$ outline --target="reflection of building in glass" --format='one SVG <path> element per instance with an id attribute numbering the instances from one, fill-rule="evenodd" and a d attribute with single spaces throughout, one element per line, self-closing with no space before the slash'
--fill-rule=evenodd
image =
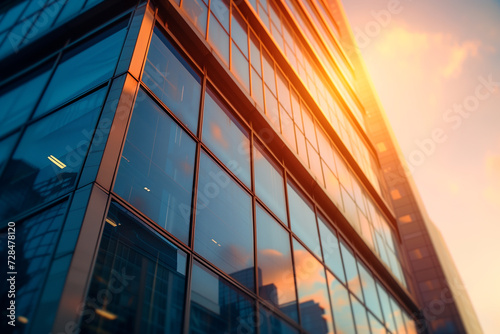
<path id="1" fill-rule="evenodd" d="M 465 320 L 461 306 L 468 301 L 451 290 L 454 300 L 440 317 L 426 322 L 421 311 L 445 284 L 430 278 L 425 281 L 415 264 L 426 266 L 431 247 L 409 248 L 411 230 L 401 211 L 387 174 L 389 166 L 381 149 L 378 117 L 384 113 L 373 101 L 358 54 L 352 53 L 350 32 L 338 1 L 310 0 L 262 1 L 206 0 L 140 0 L 54 1 L 19 0 L 3 2 L 0 6 L 0 225 L 3 251 L 8 237 L 7 221 L 15 221 L 18 256 L 17 333 L 160 333 L 401 333 L 462 331 L 457 322 L 472 323 L 476 317 Z M 432 232 L 432 242 L 425 238 L 441 254 L 437 233 Z M 389 152 L 395 143 L 389 138 L 383 142 Z M 446 278 L 454 268 L 445 266 Z"/>

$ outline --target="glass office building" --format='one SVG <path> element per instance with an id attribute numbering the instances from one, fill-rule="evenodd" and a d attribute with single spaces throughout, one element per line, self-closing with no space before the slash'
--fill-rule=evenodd
<path id="1" fill-rule="evenodd" d="M 106 0 L 17 0 L 0 4 L 0 246 L 2 254 L 8 254 L 8 227 L 15 223 L 16 277 L 16 327 L 2 321 L 1 332 L 30 333 L 402 333 L 431 332 L 421 306 L 384 172 L 372 138 L 367 102 L 358 85 L 365 71 L 345 46 L 350 34 L 339 3 L 320 0 Z M 9 315 L 7 286 L 1 286 L 2 319 Z"/>

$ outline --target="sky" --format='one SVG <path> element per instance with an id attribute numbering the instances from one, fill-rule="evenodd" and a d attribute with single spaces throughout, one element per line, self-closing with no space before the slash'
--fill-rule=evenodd
<path id="1" fill-rule="evenodd" d="M 443 234 L 467 290 L 485 333 L 497 333 L 500 326 L 500 228 L 500 0 L 342 0 L 345 11 L 375 87 L 406 159 L 430 217 Z"/>

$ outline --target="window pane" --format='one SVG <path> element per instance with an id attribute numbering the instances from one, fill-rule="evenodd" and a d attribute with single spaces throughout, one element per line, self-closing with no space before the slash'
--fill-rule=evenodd
<path id="1" fill-rule="evenodd" d="M 377 320 L 377 318 L 370 313 L 368 313 L 369 323 L 370 321 L 371 333 L 374 334 L 386 334 L 386 330 L 384 326 Z"/>
<path id="2" fill-rule="evenodd" d="M 357 334 L 370 334 L 370 330 L 369 326 L 365 307 L 355 298 L 351 298 L 355 321 L 356 323 Z"/>
<path id="3" fill-rule="evenodd" d="M 323 220 L 322 218 L 318 217 L 318 221 L 321 238 L 324 259 L 325 263 L 342 282 L 345 282 L 345 278 L 339 245 L 338 240 L 335 234 L 331 229 L 328 223 Z"/>
<path id="4" fill-rule="evenodd" d="M 294 127 L 294 123 L 293 121 L 287 112 L 283 110 L 283 111 L 280 112 L 281 120 L 281 130 L 285 140 L 291 147 L 293 152 L 297 153 L 296 147 L 295 136 Z"/>
<path id="5" fill-rule="evenodd" d="M 326 189 L 327 193 L 341 211 L 343 211 L 343 204 L 341 194 L 339 181 L 334 174 L 326 164 L 322 161 L 323 170 L 325 181 Z"/>
<path id="6" fill-rule="evenodd" d="M 229 63 L 229 36 L 227 32 L 215 18 L 213 14 L 210 15 L 209 30 L 209 37 L 208 39 L 210 43 L 215 49 L 227 66 Z"/>
<path id="7" fill-rule="evenodd" d="M 324 268 L 312 255 L 295 240 L 293 242 L 297 284 L 299 300 L 299 308 L 301 316 L 302 327 L 312 333 L 333 333 L 333 326 Z"/>
<path id="8" fill-rule="evenodd" d="M 229 32 L 229 5 L 227 0 L 211 0 L 210 5 L 211 12 L 219 21 L 227 32 Z"/>
<path id="9" fill-rule="evenodd" d="M 382 313 L 377 293 L 374 279 L 369 271 L 358 261 L 358 267 L 361 279 L 361 284 L 362 284 L 365 301 L 366 306 L 380 319 L 382 319 Z"/>
<path id="10" fill-rule="evenodd" d="M 282 310 L 286 314 L 298 322 L 295 287 L 290 245 L 289 233 L 266 212 L 259 205 L 256 210 L 257 232 L 257 252 L 258 260 L 259 292 L 260 296 Z"/>
<path id="11" fill-rule="evenodd" d="M 399 334 L 405 334 L 406 332 L 405 327 L 402 316 L 402 312 L 400 307 L 395 300 L 391 297 L 390 298 L 390 302 L 392 310 L 393 319 L 395 319 L 396 327 L 396 332 Z"/>
<path id="12" fill-rule="evenodd" d="M 81 322 L 83 327 L 83 332 L 160 333 L 181 333 L 183 316 L 186 279 L 186 254 L 174 245 L 145 226 L 122 207 L 112 203 L 107 217 L 85 306 Z"/>
<path id="13" fill-rule="evenodd" d="M 265 87 L 265 99 L 266 113 L 268 117 L 275 129 L 279 130 L 280 128 L 279 117 L 278 105 L 276 97 L 270 91 L 266 85 Z"/>
<path id="14" fill-rule="evenodd" d="M 19 132 L 18 132 L 0 141 L 0 173 L 9 156 L 18 136 Z"/>
<path id="15" fill-rule="evenodd" d="M 356 265 L 356 261 L 353 255 L 349 249 L 345 246 L 343 242 L 340 243 L 345 272 L 347 284 L 350 291 L 354 293 L 359 299 L 363 300 L 363 297 L 361 289 L 360 281 Z"/>
<path id="16" fill-rule="evenodd" d="M 255 189 L 256 193 L 263 201 L 285 224 L 287 220 L 286 215 L 284 184 L 282 172 L 281 168 L 276 165 L 258 145 L 254 145 L 254 162 L 255 184 Z"/>
<path id="17" fill-rule="evenodd" d="M 355 330 L 353 316 L 351 310 L 351 305 L 348 291 L 336 278 L 327 271 L 328 282 L 332 305 L 335 324 L 335 326 L 337 333 L 355 333 Z"/>
<path id="18" fill-rule="evenodd" d="M 34 314 L 37 304 L 33 301 L 37 301 L 44 285 L 45 280 L 60 233 L 64 219 L 67 205 L 64 203 L 52 207 L 21 222 L 17 222 L 15 231 L 17 274 L 15 283 L 16 289 L 15 298 L 16 304 L 16 318 L 25 317 L 29 321 L 33 319 Z M 7 240 L 8 232 L 7 228 L 0 230 L 0 251 L 7 256 L 9 250 Z M 9 299 L 7 298 L 9 285 L 2 283 L 0 290 L 0 302 L 4 305 L 8 305 Z M 26 325 L 20 321 L 16 321 L 16 325 L 17 333 L 25 333 Z M 11 333 L 12 327 L 8 325 L 6 320 L 0 326 L 3 333 Z M 6 222 L 2 221 L 2 227 L 6 225 Z"/>
<path id="19" fill-rule="evenodd" d="M 88 134 L 93 132 L 106 92 L 105 88 L 96 92 L 35 123 L 27 128 L 12 158 L 8 163 L 0 180 L 2 187 L 0 191 L 0 217 L 6 218 L 39 204 L 56 198 L 70 191 L 75 184 L 90 143 Z"/>
<path id="20" fill-rule="evenodd" d="M 232 47 L 231 69 L 236 76 L 248 91 L 249 89 L 249 65 L 248 60 L 241 52 L 233 42 Z"/>
<path id="21" fill-rule="evenodd" d="M 214 154 L 241 180 L 250 188 L 251 187 L 250 168 L 250 142 L 248 136 L 248 131 L 243 128 L 235 119 L 214 93 L 209 88 L 205 94 L 203 128 L 203 141 Z"/>
<path id="22" fill-rule="evenodd" d="M 200 163 L 197 198 L 195 242 L 194 247 L 195 251 L 235 278 L 250 289 L 254 289 L 253 231 L 251 197 L 203 151 L 200 156 Z"/>
<path id="23" fill-rule="evenodd" d="M 395 325 L 393 316 L 390 304 L 389 296 L 385 290 L 385 289 L 380 286 L 379 283 L 376 283 L 378 293 L 380 297 L 381 304 L 384 315 L 385 323 L 387 327 L 388 328 L 389 328 L 391 332 L 395 332 Z"/>
<path id="24" fill-rule="evenodd" d="M 241 17 L 237 10 L 236 11 L 233 6 L 232 16 L 231 33 L 231 37 L 235 42 L 238 46 L 244 55 L 248 58 L 248 41 L 247 26 L 245 21 Z"/>
<path id="25" fill-rule="evenodd" d="M 196 144 L 146 93 L 140 91 L 135 105 L 114 188 L 115 192 L 152 219 L 187 245 L 189 237 L 192 194 Z"/>
<path id="26" fill-rule="evenodd" d="M 305 199 L 298 192 L 295 187 L 289 183 L 287 185 L 290 216 L 291 230 L 321 259 L 321 251 L 319 242 L 318 231 L 316 225 L 316 219 L 315 214 L 309 203 L 306 203 Z"/>
<path id="27" fill-rule="evenodd" d="M 264 80 L 266 84 L 273 94 L 275 97 L 276 95 L 276 85 L 275 81 L 274 64 L 273 60 L 270 57 L 267 53 L 268 52 L 264 52 L 264 56 L 262 61 L 263 63 L 264 76 Z"/>
<path id="28" fill-rule="evenodd" d="M 152 91 L 192 132 L 196 134 L 198 126 L 199 109 L 201 89 L 200 78 L 168 40 L 163 35 L 156 27 L 153 35 L 142 80 Z"/>
<path id="29" fill-rule="evenodd" d="M 206 35 L 207 19 L 208 12 L 207 7 L 204 1 L 200 0 L 182 0 L 182 7 L 192 21 L 198 29 L 204 36 Z"/>
<path id="30" fill-rule="evenodd" d="M 123 28 L 124 24 L 120 24 L 94 38 L 93 39 L 66 52 L 63 56 L 54 74 L 35 114 L 39 115 L 50 109 L 110 78 L 113 75 L 116 65 L 126 33 L 126 28 Z"/>
<path id="31" fill-rule="evenodd" d="M 254 69 L 252 69 L 252 96 L 255 100 L 256 101 L 258 106 L 263 110 L 264 110 L 263 88 L 262 83 L 262 78 L 258 75 Z"/>
<path id="32" fill-rule="evenodd" d="M 298 330 L 294 328 L 279 317 L 270 311 L 263 307 L 260 307 L 259 310 L 260 318 L 259 320 L 261 324 L 260 327 L 260 334 L 299 334 Z"/>
<path id="33" fill-rule="evenodd" d="M 50 73 L 48 68 L 44 67 L 35 71 L 27 77 L 7 85 L 6 89 L 0 92 L 0 104 L 2 112 L 0 114 L 0 124 L 3 124 L 0 128 L 0 136 L 1 136 L 27 121 L 41 93 L 47 82 Z"/>
<path id="34" fill-rule="evenodd" d="M 255 310 L 254 302 L 236 288 L 206 269 L 199 262 L 194 262 L 192 270 L 191 292 L 190 327 L 189 333 L 197 334 L 200 333 L 226 333 L 230 334 L 249 333 L 256 333 L 256 328 L 252 321 Z"/>
<path id="35" fill-rule="evenodd" d="M 252 33 L 251 44 L 251 63 L 254 68 L 259 75 L 260 76 L 262 75 L 261 70 L 261 66 L 260 47 L 260 43 L 258 39 Z"/>

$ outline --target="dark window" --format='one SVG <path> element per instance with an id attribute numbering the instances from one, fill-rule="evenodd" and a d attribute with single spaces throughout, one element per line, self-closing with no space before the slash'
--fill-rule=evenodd
<path id="1" fill-rule="evenodd" d="M 150 47 L 146 63 L 142 80 L 151 90 L 192 132 L 196 134 L 198 126 L 199 108 L 201 92 L 200 77 L 191 67 L 181 55 L 159 30 L 155 28 Z"/>
<path id="2" fill-rule="evenodd" d="M 295 288 L 290 245 L 289 233 L 265 211 L 259 205 L 256 210 L 257 234 L 257 244 L 259 291 L 260 296 L 274 305 L 295 320 L 298 321 L 297 314 L 296 293 Z"/>
<path id="3" fill-rule="evenodd" d="M 124 22 L 90 40 L 74 48 L 67 51 L 63 56 L 45 92 L 35 115 L 39 115 L 57 106 L 71 98 L 87 90 L 108 79 L 113 75 L 116 65 L 126 33 L 125 23 Z"/>
<path id="4" fill-rule="evenodd" d="M 0 217 L 9 217 L 38 204 L 52 200 L 70 191 L 74 186 L 87 152 L 101 107 L 106 93 L 104 88 L 84 98 L 33 124 L 27 128 L 12 158 L 8 163 L 0 180 L 2 187 L 0 191 Z"/>
<path id="5" fill-rule="evenodd" d="M 260 306 L 259 312 L 260 318 L 259 317 L 260 327 L 260 334 L 299 334 L 298 330 L 294 328 L 282 319 L 270 311 Z"/>
<path id="6" fill-rule="evenodd" d="M 199 263 L 194 262 L 192 271 L 191 292 L 190 327 L 189 333 L 197 334 L 216 333 L 226 333 L 231 334 L 248 333 L 252 333 L 256 332 L 256 325 L 254 324 L 255 306 L 253 301 L 237 289 L 216 275 L 210 272 Z"/>
<path id="7" fill-rule="evenodd" d="M 15 247 L 16 253 L 15 260 L 17 273 L 15 282 L 16 290 L 15 296 L 16 306 L 16 333 L 24 333 L 26 329 L 26 323 L 33 321 L 34 315 L 47 273 L 51 264 L 53 253 L 57 244 L 63 222 L 67 204 L 59 204 L 23 221 L 18 222 L 15 227 Z M 0 249 L 7 257 L 8 247 L 8 231 L 3 223 L 0 233 Z M 0 290 L 0 301 L 2 305 L 8 305 L 8 285 L 2 282 Z M 0 328 L 1 333 L 11 333 L 14 328 L 5 321 L 1 321 Z M 27 322 L 19 321 L 23 316 Z M 2 315 L 7 314 L 2 309 Z"/>
<path id="8" fill-rule="evenodd" d="M 253 231 L 252 224 L 252 208 L 250 195 L 246 192 L 206 154 L 202 152 L 200 158 L 199 178 L 197 196 L 195 241 L 194 250 L 249 288 L 254 289 Z"/>
<path id="9" fill-rule="evenodd" d="M 47 82 L 50 73 L 47 67 L 44 67 L 35 71 L 28 76 L 11 84 L 9 83 L 0 93 L 0 106 L 1 110 L 0 115 L 0 124 L 3 124 L 0 128 L 0 137 L 6 133 L 27 121 L 41 93 Z"/>
<path id="10" fill-rule="evenodd" d="M 98 252 L 94 270 L 81 320 L 82 333 L 112 332 L 129 333 L 181 333 L 184 307 L 186 264 L 186 254 L 168 241 L 145 226 L 129 212 L 113 203 L 108 214 Z"/>
<path id="11" fill-rule="evenodd" d="M 134 109 L 114 188 L 115 192 L 147 215 L 164 228 L 182 241 L 187 244 L 189 237 L 196 145 L 186 132 L 178 125 L 144 92 L 140 90 Z"/>
<path id="12" fill-rule="evenodd" d="M 226 107 L 221 103 L 216 95 L 211 90 L 207 90 L 205 97 L 204 108 L 203 131 L 202 138 L 210 150 L 239 178 L 250 188 L 251 187 L 250 168 L 250 142 L 248 136 L 248 131 L 243 128 L 235 119 Z"/>

